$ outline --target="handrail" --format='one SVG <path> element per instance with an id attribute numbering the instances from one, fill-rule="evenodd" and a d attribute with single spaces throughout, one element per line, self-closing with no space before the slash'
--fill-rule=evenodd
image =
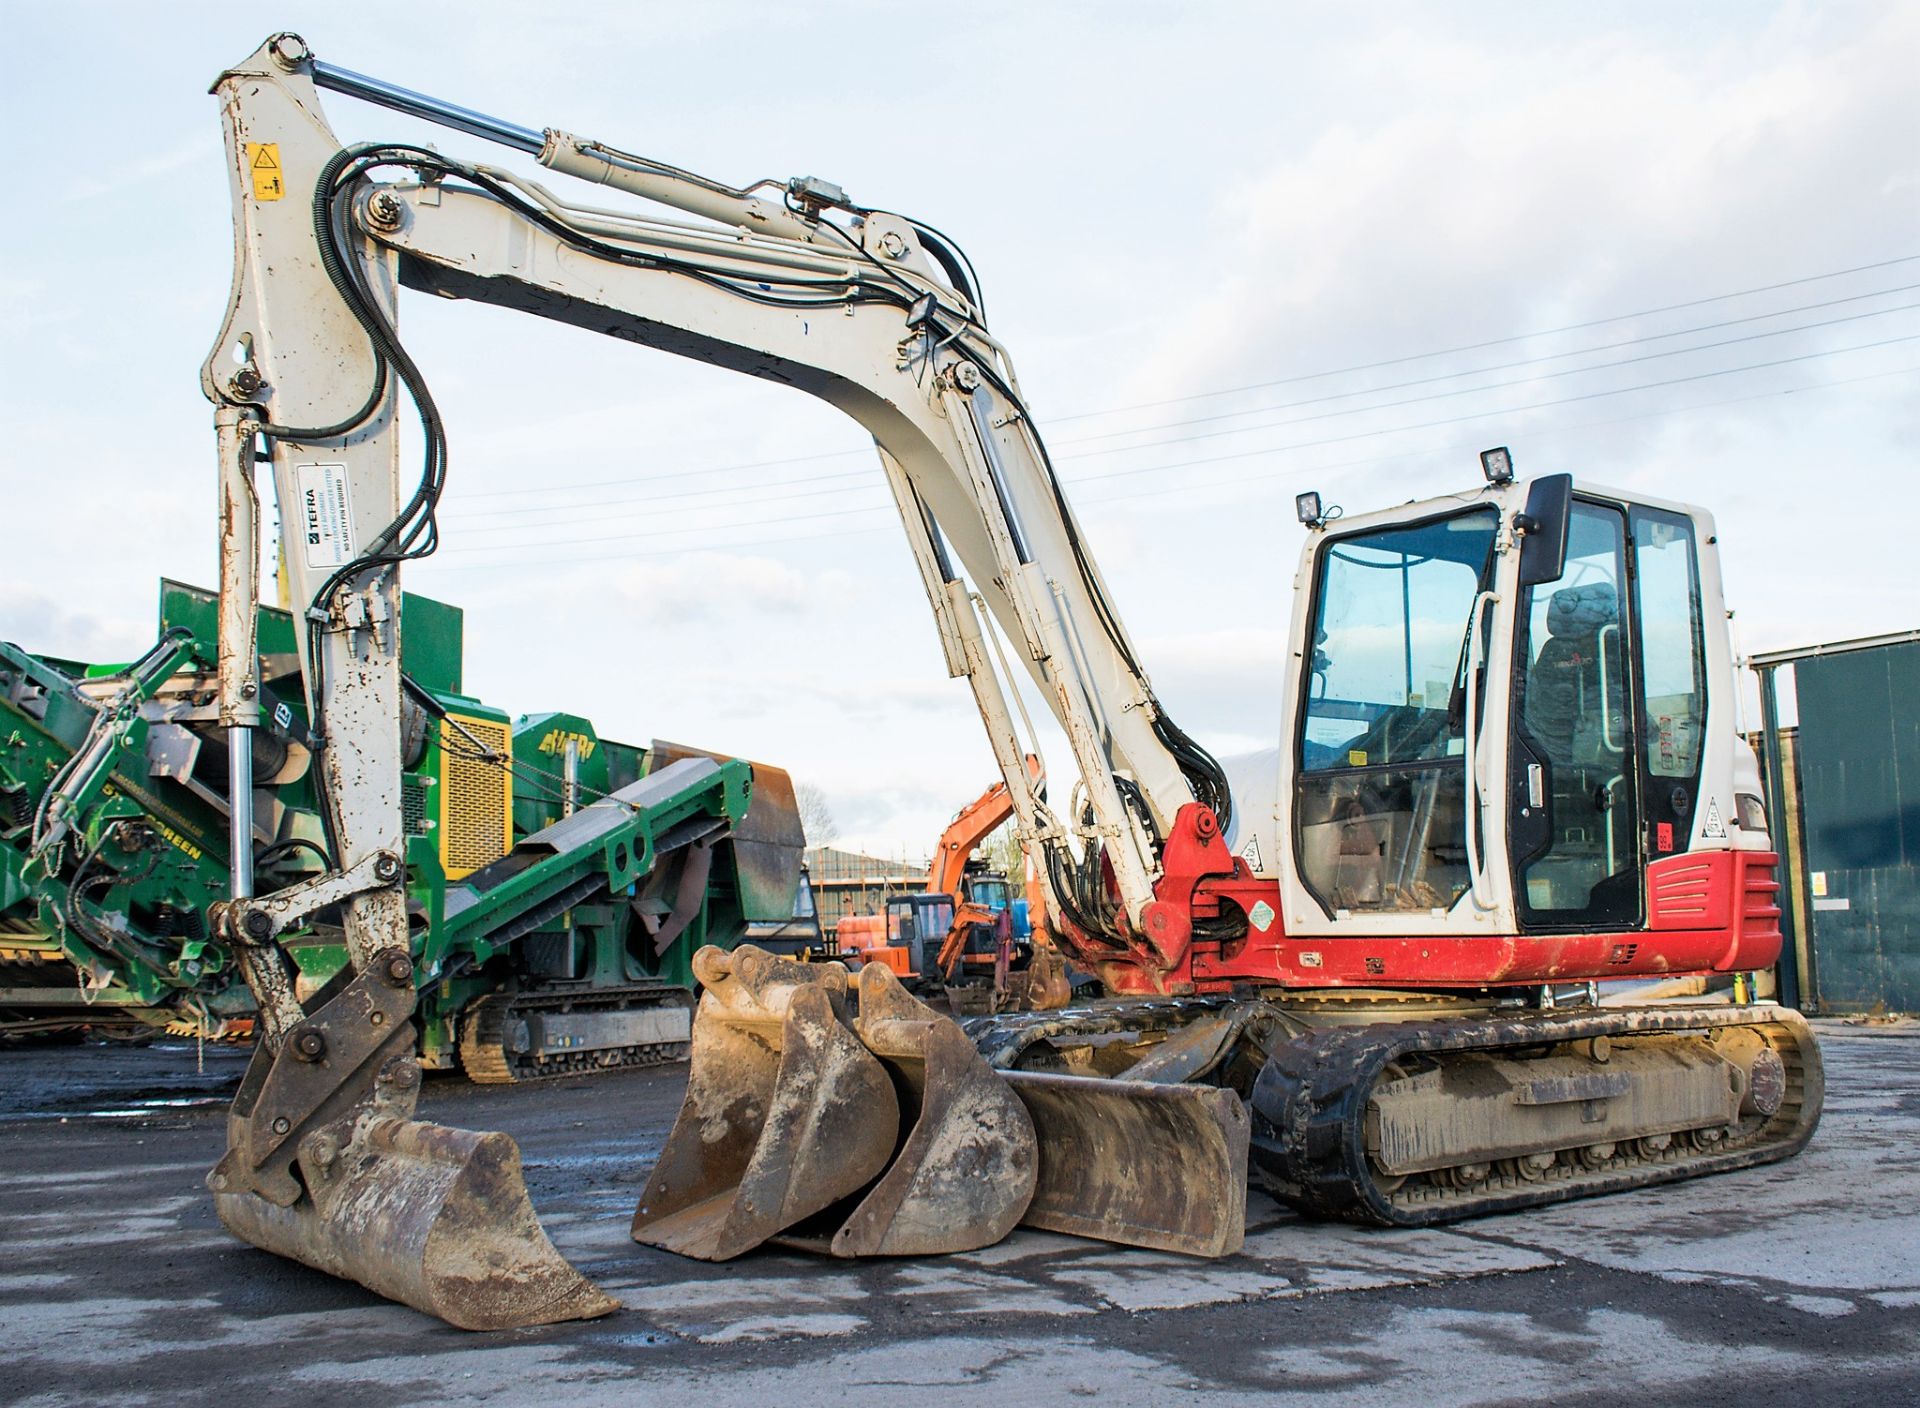
<path id="1" fill-rule="evenodd" d="M 1467 656 L 1463 759 L 1466 775 L 1467 808 L 1465 822 L 1470 888 L 1476 905 L 1483 909 L 1492 909 L 1492 901 L 1486 896 L 1484 867 L 1478 839 L 1478 832 L 1483 802 L 1477 771 L 1476 738 L 1479 725 L 1479 672 L 1485 661 L 1481 627 L 1486 607 L 1499 600 L 1493 591 L 1483 591 L 1476 597 L 1470 613 Z"/>
<path id="2" fill-rule="evenodd" d="M 1609 687 L 1605 639 L 1608 632 L 1613 632 L 1617 643 L 1619 636 L 1619 627 L 1617 622 L 1602 626 L 1596 633 L 1595 644 L 1598 666 L 1603 746 L 1618 754 L 1624 754 L 1624 741 L 1616 741 L 1613 732 L 1613 716 L 1609 704 Z M 1623 711 L 1626 706 L 1623 696 Z"/>

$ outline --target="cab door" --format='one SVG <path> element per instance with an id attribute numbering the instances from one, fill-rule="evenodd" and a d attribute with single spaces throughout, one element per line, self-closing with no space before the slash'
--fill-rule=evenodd
<path id="1" fill-rule="evenodd" d="M 1523 588 L 1516 605 L 1508 809 L 1508 835 L 1517 917 L 1527 931 L 1631 930 L 1638 927 L 1643 915 L 1644 869 L 1641 838 L 1642 782 L 1633 587 L 1628 516 L 1618 505 L 1575 499 L 1570 516 L 1564 572 L 1555 580 Z"/>

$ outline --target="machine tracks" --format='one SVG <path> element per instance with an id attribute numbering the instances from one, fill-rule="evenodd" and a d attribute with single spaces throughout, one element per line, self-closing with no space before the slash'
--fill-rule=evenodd
<path id="1" fill-rule="evenodd" d="M 1678 1007 L 1538 1013 L 1524 1016 L 1321 1028 L 1275 1045 L 1252 1093 L 1252 1172 L 1273 1195 L 1316 1216 L 1378 1225 L 1423 1226 L 1738 1169 L 1789 1157 L 1806 1143 L 1818 1121 L 1825 1086 L 1819 1051 L 1803 1017 L 1779 1008 Z"/>
<path id="2" fill-rule="evenodd" d="M 686 988 L 660 983 L 580 992 L 502 992 L 477 1001 L 462 1020 L 458 1052 L 462 1071 L 476 1084 L 506 1084 L 687 1060 L 690 1048 L 693 998 Z"/>

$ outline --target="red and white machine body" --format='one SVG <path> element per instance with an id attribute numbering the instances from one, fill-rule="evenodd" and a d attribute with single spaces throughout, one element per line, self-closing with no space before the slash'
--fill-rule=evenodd
<path id="1" fill-rule="evenodd" d="M 1315 527 L 1296 576 L 1280 747 L 1230 765 L 1236 822 L 1223 836 L 1199 810 L 1184 811 L 1165 847 L 1160 897 L 1203 920 L 1234 911 L 1246 915 L 1245 935 L 1177 945 L 1161 974 L 1105 972 L 1110 984 L 1141 990 L 1217 990 L 1239 982 L 1303 988 L 1477 989 L 1623 977 L 1737 972 L 1771 966 L 1781 946 L 1774 863 L 1754 756 L 1735 728 L 1734 680 L 1712 518 L 1703 510 L 1562 481 L 1536 481 L 1566 500 L 1569 538 L 1563 568 L 1548 580 L 1522 583 L 1531 485 L 1512 482 Z"/>

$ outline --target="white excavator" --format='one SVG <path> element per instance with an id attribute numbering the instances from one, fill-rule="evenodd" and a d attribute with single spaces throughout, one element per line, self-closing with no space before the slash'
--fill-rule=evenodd
<path id="1" fill-rule="evenodd" d="M 214 916 L 258 998 L 262 1031 L 209 1183 L 226 1226 L 242 1237 L 473 1329 L 598 1316 L 615 1304 L 553 1251 L 533 1214 L 511 1139 L 416 1120 L 421 1078 L 407 1030 L 415 986 L 402 881 L 400 582 L 403 565 L 434 550 L 450 435 L 397 327 L 401 289 L 510 308 L 795 387 L 835 405 L 871 432 L 952 673 L 971 687 L 1062 951 L 1105 985 L 1098 1003 L 955 1022 L 902 992 L 889 970 L 704 950 L 687 1100 L 633 1219 L 637 1240 L 713 1260 L 777 1238 L 841 1256 L 938 1253 L 989 1244 L 1021 1223 L 1213 1257 L 1240 1247 L 1249 1177 L 1309 1214 L 1406 1227 L 1749 1166 L 1798 1151 L 1817 1124 L 1824 1083 L 1805 1021 L 1743 990 L 1779 953 L 1775 868 L 1753 755 L 1739 736 L 1713 521 L 1702 511 L 1549 476 L 1519 481 L 1504 449 L 1482 456 L 1483 482 L 1450 497 L 1337 520 L 1308 493 L 1276 753 L 1237 779 L 1177 725 L 1150 685 L 955 243 L 813 177 L 736 189 L 596 141 L 512 124 L 320 62 L 297 35 L 279 34 L 219 78 L 237 233 L 231 305 L 202 379 L 217 422 L 221 500 L 221 718 L 237 760 L 262 722 L 253 638 L 262 465 L 274 484 L 328 830 L 326 875 L 256 896 L 245 845 L 233 847 L 232 897 Z M 561 190 L 408 143 L 341 146 L 322 115 L 321 88 L 394 109 L 529 156 L 570 182 Z M 322 992 L 297 994 L 277 937 L 324 906 L 343 913 L 352 964 Z M 1009 658 L 1028 674 L 1071 749 L 1071 791 L 1040 794 Z M 1603 1004 L 1601 981 L 1715 974 L 1737 976 L 1735 1002 Z M 402 464 L 398 427 L 419 420 L 421 463 Z M 245 790 L 233 797 L 235 835 L 250 833 Z M 1203 566 L 1177 588 L 1205 605 Z"/>

